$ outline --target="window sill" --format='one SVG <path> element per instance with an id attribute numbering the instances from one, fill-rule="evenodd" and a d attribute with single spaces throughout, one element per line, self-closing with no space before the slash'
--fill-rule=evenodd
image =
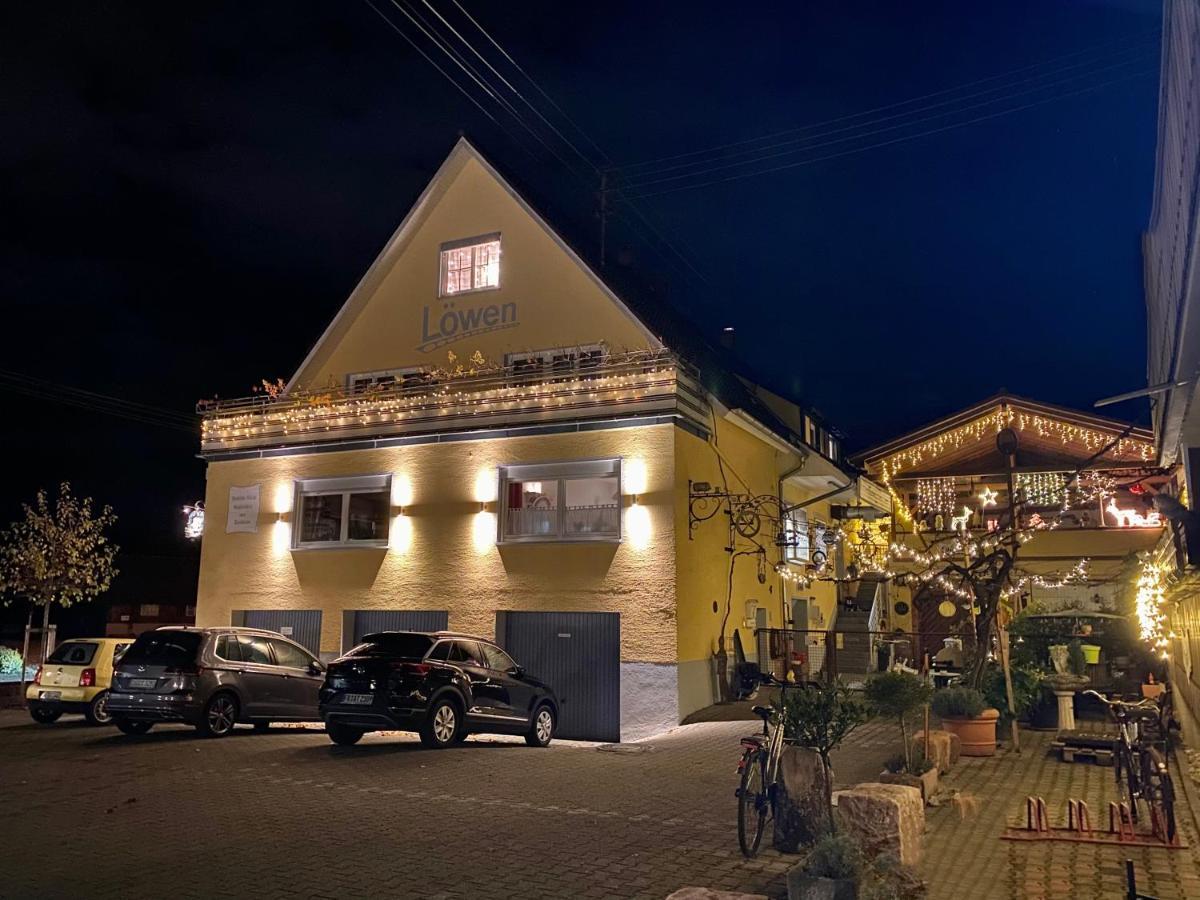
<path id="1" fill-rule="evenodd" d="M 469 295 L 497 291 L 501 288 L 499 285 L 460 290 L 453 293 L 446 293 L 444 292 L 439 294 L 439 299 L 450 300 Z"/>
<path id="2" fill-rule="evenodd" d="M 622 539 L 617 536 L 589 536 L 567 537 L 553 536 L 551 537 L 508 537 L 497 541 L 497 546 L 506 546 L 548 544 L 609 544 L 616 545 L 622 543 Z"/>
<path id="3" fill-rule="evenodd" d="M 324 551 L 349 550 L 388 550 L 388 542 L 365 542 L 343 543 L 313 544 L 291 547 L 290 551 L 294 553 L 303 553 L 313 551 L 319 552 Z"/>

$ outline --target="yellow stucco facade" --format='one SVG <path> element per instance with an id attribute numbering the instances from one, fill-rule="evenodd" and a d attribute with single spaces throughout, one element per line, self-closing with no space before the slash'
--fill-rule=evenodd
<path id="1" fill-rule="evenodd" d="M 418 367 L 447 375 L 479 353 L 490 367 L 505 366 L 511 353 L 600 346 L 606 354 L 662 351 L 662 344 L 467 143 L 461 141 L 289 383 L 284 399 L 301 415 L 327 391 L 339 396 L 336 443 L 311 426 L 302 436 L 284 429 L 268 441 L 242 420 L 217 442 L 215 429 L 206 430 L 208 473 L 197 624 L 222 626 L 238 619 L 239 611 L 321 611 L 318 651 L 329 658 L 348 646 L 347 617 L 360 611 L 445 610 L 450 628 L 499 640 L 497 614 L 512 611 L 552 613 L 606 612 L 620 614 L 622 738 L 671 724 L 717 699 L 714 657 L 723 620 L 728 635 L 738 628 L 751 659 L 756 648 L 746 602 L 765 609 L 767 625 L 784 626 L 786 592 L 771 559 L 737 558 L 731 583 L 727 519 L 702 523 L 689 535 L 688 481 L 707 481 L 740 492 L 776 495 L 781 474 L 796 467 L 801 453 L 700 401 L 688 413 L 648 414 L 648 389 L 628 387 L 644 406 L 578 427 L 569 413 L 538 414 L 511 430 L 502 421 L 511 393 L 511 365 L 469 402 L 457 398 L 455 426 L 438 432 L 439 393 L 433 391 L 423 412 L 435 426 L 401 438 L 372 426 L 370 395 L 359 402 L 347 387 L 352 375 Z M 505 466 L 620 460 L 620 540 L 525 542 L 505 541 L 497 523 L 506 510 L 498 475 Z M 391 493 L 387 546 L 299 546 L 298 486 L 316 479 L 387 476 Z M 442 251 L 472 237 L 500 241 L 498 286 L 441 297 Z M 252 530 L 226 531 L 231 490 L 257 486 L 260 499 Z M 571 384 L 550 376 L 522 393 L 566 391 L 584 419 L 593 390 L 587 373 Z M 492 403 L 486 424 L 470 427 L 474 402 Z M 833 611 L 832 588 L 806 592 Z M 241 408 L 245 421 L 272 406 Z M 349 431 L 343 413 L 348 402 L 354 411 Z"/>

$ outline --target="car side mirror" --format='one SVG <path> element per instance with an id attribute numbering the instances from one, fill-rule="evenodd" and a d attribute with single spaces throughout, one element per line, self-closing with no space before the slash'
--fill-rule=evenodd
<path id="1" fill-rule="evenodd" d="M 519 665 L 515 665 L 508 670 L 508 674 L 517 679 L 523 678 L 525 674 L 525 671 L 523 667 Z"/>
<path id="2" fill-rule="evenodd" d="M 309 665 L 310 674 L 317 675 L 325 672 L 325 666 L 318 661 L 312 661 Z"/>

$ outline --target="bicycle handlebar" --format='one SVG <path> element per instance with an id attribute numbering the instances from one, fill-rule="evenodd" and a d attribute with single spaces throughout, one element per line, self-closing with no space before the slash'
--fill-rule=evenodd
<path id="1" fill-rule="evenodd" d="M 1158 710 L 1158 706 L 1153 700 L 1145 699 L 1139 701 L 1133 702 L 1117 700 L 1110 700 L 1095 690 L 1090 689 L 1080 692 L 1084 695 L 1092 695 L 1098 699 L 1111 709 L 1115 708 Z"/>

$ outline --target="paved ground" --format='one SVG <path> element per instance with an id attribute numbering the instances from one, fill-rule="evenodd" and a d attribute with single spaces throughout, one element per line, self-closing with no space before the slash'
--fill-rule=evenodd
<path id="1" fill-rule="evenodd" d="M 19 711 L 3 711 L 0 722 L 0 897 L 359 897 L 662 897 L 687 884 L 783 896 L 785 869 L 796 861 L 767 850 L 756 861 L 743 860 L 737 850 L 733 788 L 739 736 L 750 728 L 746 722 L 707 722 L 686 726 L 642 745 L 623 745 L 619 752 L 562 741 L 543 751 L 505 740 L 470 739 L 463 747 L 432 753 L 404 736 L 369 736 L 356 748 L 336 748 L 317 730 L 282 729 L 262 736 L 246 731 L 224 740 L 201 740 L 185 727 L 160 727 L 140 740 L 66 719 L 51 727 L 34 725 Z M 925 874 L 933 897 L 1119 897 L 1124 855 L 1137 859 L 1145 890 L 1163 898 L 1200 897 L 1195 851 L 1139 850 L 1135 852 L 1073 844 L 1017 845 L 998 840 L 1004 817 L 1019 817 L 1021 797 L 1039 791 L 1055 811 L 1059 795 L 1083 795 L 1101 810 L 1113 770 L 1048 760 L 1032 734 L 1025 755 L 963 761 L 946 784 L 977 799 L 979 813 L 962 821 L 954 806 L 929 810 Z M 834 759 L 839 784 L 869 780 L 895 748 L 894 725 L 880 722 L 863 727 Z M 1198 838 L 1189 826 L 1184 836 L 1195 849 Z"/>
<path id="2" fill-rule="evenodd" d="M 428 752 L 406 736 L 369 736 L 354 748 L 335 748 L 320 731 L 278 730 L 262 736 L 246 730 L 224 740 L 202 740 L 182 726 L 161 726 L 142 738 L 126 738 L 112 729 L 93 729 L 65 718 L 53 726 L 37 726 L 19 711 L 0 713 L 0 897 L 143 896 L 206 897 L 643 897 L 660 899 L 684 885 L 701 885 L 782 895 L 784 871 L 794 860 L 768 851 L 755 861 L 743 860 L 737 848 L 734 788 L 739 736 L 751 729 L 743 722 L 702 724 L 679 729 L 636 750 L 602 751 L 592 745 L 557 742 L 544 751 L 516 742 L 470 739 L 460 748 Z M 855 766 L 842 762 L 846 778 L 865 778 L 888 752 L 884 729 L 869 725 L 862 733 Z"/>

